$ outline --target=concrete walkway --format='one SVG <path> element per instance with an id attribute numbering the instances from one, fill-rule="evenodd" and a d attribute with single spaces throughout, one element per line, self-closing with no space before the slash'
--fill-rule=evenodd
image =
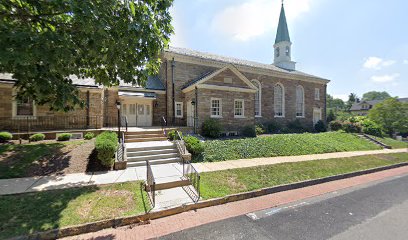
<path id="1" fill-rule="evenodd" d="M 71 174 L 59 176 L 49 176 L 24 178 L 4 179 L 0 180 L 0 195 L 23 193 L 65 188 L 116 183 L 140 180 L 146 180 L 146 167 L 135 167 L 124 170 L 105 172 L 83 173 Z M 352 152 L 345 152 L 321 154 L 297 156 L 262 158 L 235 160 L 211 163 L 197 163 L 193 164 L 199 172 L 205 172 L 267 165 L 271 165 L 286 162 L 296 162 L 314 160 L 337 158 L 350 157 L 374 154 L 383 154 L 408 152 L 408 149 L 393 149 L 389 150 L 362 151 Z M 182 166 L 178 163 L 170 163 L 172 164 L 154 165 L 152 167 L 156 181 L 170 177 L 179 176 L 182 171 Z"/>
<path id="2" fill-rule="evenodd" d="M 328 153 L 296 156 L 271 157 L 267 158 L 258 158 L 248 159 L 232 160 L 219 162 L 197 163 L 193 163 L 194 167 L 200 172 L 205 172 L 218 171 L 232 169 L 258 166 L 269 165 L 288 162 L 299 162 L 306 161 L 327 159 L 352 157 L 365 155 L 380 154 L 399 153 L 408 152 L 407 148 L 403 149 L 391 149 L 377 150 L 365 151 L 343 152 Z"/>

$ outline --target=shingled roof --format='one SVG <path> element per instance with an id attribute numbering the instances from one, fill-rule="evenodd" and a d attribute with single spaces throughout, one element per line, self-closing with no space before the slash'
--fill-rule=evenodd
<path id="1" fill-rule="evenodd" d="M 169 46 L 169 48 L 164 50 L 165 52 L 179 55 L 193 57 L 198 59 L 202 59 L 214 61 L 222 63 L 231 64 L 238 66 L 245 66 L 282 73 L 285 73 L 291 75 L 302 76 L 314 78 L 329 82 L 329 80 L 309 74 L 296 70 L 292 71 L 283 69 L 271 64 L 266 64 L 253 61 L 246 60 L 225 56 L 208 53 L 185 48 L 181 48 Z"/>

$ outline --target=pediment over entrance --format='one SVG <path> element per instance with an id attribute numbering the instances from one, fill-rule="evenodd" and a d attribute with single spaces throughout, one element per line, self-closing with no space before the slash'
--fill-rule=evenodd
<path id="1" fill-rule="evenodd" d="M 199 77 L 191 81 L 184 86 L 182 90 L 185 93 L 190 91 L 196 88 L 202 88 L 222 90 L 241 91 L 256 92 L 256 87 L 242 74 L 237 70 L 234 66 L 230 65 L 214 71 L 206 73 Z"/>

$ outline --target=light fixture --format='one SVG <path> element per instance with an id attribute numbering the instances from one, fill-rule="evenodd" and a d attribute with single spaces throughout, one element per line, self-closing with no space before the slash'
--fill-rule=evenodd
<path id="1" fill-rule="evenodd" d="M 120 101 L 116 101 L 116 106 L 119 111 L 121 107 L 121 102 Z"/>

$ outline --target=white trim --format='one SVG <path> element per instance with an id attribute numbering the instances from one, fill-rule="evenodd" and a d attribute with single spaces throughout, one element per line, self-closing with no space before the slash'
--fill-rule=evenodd
<path id="1" fill-rule="evenodd" d="M 235 67 L 239 68 L 239 71 L 261 75 L 264 75 L 291 80 L 296 80 L 321 84 L 325 85 L 330 82 L 330 80 L 317 77 L 301 75 L 296 75 L 288 73 L 282 73 L 275 70 L 249 66 L 245 65 L 238 65 Z M 221 61 L 213 60 L 197 57 L 183 55 L 172 52 L 168 52 L 164 51 L 164 58 L 170 59 L 174 58 L 176 61 L 193 64 L 204 66 L 215 67 L 220 68 L 218 67 L 223 67 L 227 65 L 231 65 L 231 63 L 226 63 Z"/>
<path id="2" fill-rule="evenodd" d="M 251 80 L 251 82 L 255 82 L 258 86 L 257 88 L 257 92 L 255 92 L 255 94 L 259 91 L 259 104 L 258 102 L 259 106 L 259 109 L 258 114 L 259 112 L 258 116 L 256 113 L 255 116 L 256 117 L 262 117 L 262 86 L 260 82 L 256 79 L 252 79 L 254 80 Z M 259 89 L 258 88 L 259 86 Z M 255 100 L 256 102 L 256 99 Z"/>
<path id="3" fill-rule="evenodd" d="M 178 118 L 183 118 L 183 109 L 184 111 L 183 106 L 183 102 L 175 102 L 175 117 Z M 181 107 L 181 115 L 177 115 L 177 107 L 178 103 Z"/>
<path id="4" fill-rule="evenodd" d="M 282 115 L 280 116 L 281 115 L 276 115 L 275 106 L 275 102 L 273 103 L 274 109 L 273 107 L 274 111 L 274 117 L 277 118 L 285 118 L 285 89 L 283 84 L 279 82 L 275 84 L 273 88 L 273 92 L 274 102 L 275 100 L 275 88 L 278 84 L 282 89 Z"/>
<path id="5" fill-rule="evenodd" d="M 245 103 L 244 99 L 234 99 L 234 118 L 245 118 Z M 236 115 L 236 102 L 241 102 L 242 104 L 242 115 Z"/>
<path id="6" fill-rule="evenodd" d="M 254 90 L 256 89 L 254 85 L 241 73 L 232 65 L 227 65 L 205 77 L 191 85 L 184 89 L 183 88 L 183 92 L 187 92 L 192 90 L 196 88 L 194 87 L 201 85 L 207 81 L 213 78 L 226 70 L 231 70 L 236 76 L 250 87 L 250 89 Z"/>
<path id="7" fill-rule="evenodd" d="M 165 94 L 166 92 L 166 90 L 152 90 L 141 88 L 132 87 L 128 86 L 130 87 L 120 86 L 122 87 L 115 87 L 119 90 L 117 91 L 122 90 L 126 90 L 136 92 L 152 92 L 158 94 Z M 112 89 L 112 87 L 108 88 L 106 89 Z"/>
<path id="8" fill-rule="evenodd" d="M 314 125 L 320 120 L 322 120 L 322 110 L 323 109 L 319 108 L 314 107 L 313 110 L 313 114 L 312 118 L 313 124 Z M 315 121 L 314 115 L 315 113 L 319 113 L 320 117 L 319 115 L 319 120 L 317 121 Z"/>
<path id="9" fill-rule="evenodd" d="M 320 100 L 320 89 L 319 88 L 315 88 L 314 95 L 314 99 L 316 100 Z"/>
<path id="10" fill-rule="evenodd" d="M 211 98 L 210 101 L 210 114 L 211 118 L 222 118 L 222 99 L 220 98 Z M 218 100 L 219 102 L 219 115 L 213 115 L 212 112 L 212 103 L 214 100 Z"/>
<path id="11" fill-rule="evenodd" d="M 214 85 L 204 84 L 196 85 L 197 89 L 204 89 L 217 90 L 226 91 L 239 92 L 250 93 L 254 93 L 257 91 L 254 89 L 243 88 L 235 87 L 224 86 Z M 194 89 L 191 89 L 189 90 L 185 89 L 181 92 L 186 93 L 190 91 Z"/>
<path id="12" fill-rule="evenodd" d="M 302 85 L 298 85 L 297 87 L 296 85 L 296 89 L 295 93 L 296 91 L 295 98 L 296 96 L 295 106 L 295 110 L 296 118 L 305 118 L 305 106 L 304 87 Z M 298 101 L 297 96 L 298 98 L 297 93 L 298 88 L 301 88 L 302 92 L 302 113 L 301 111 L 302 115 L 301 116 L 297 116 L 297 103 L 298 105 L 297 99 Z"/>

